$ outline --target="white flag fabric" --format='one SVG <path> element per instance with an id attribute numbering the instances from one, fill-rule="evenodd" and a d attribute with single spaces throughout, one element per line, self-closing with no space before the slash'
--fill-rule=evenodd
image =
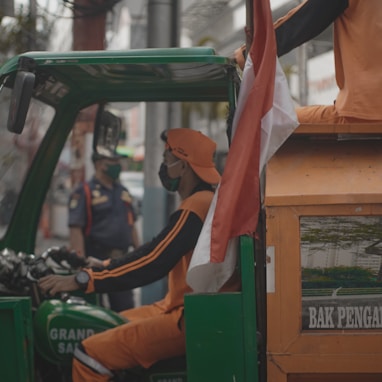
<path id="1" fill-rule="evenodd" d="M 212 224 L 217 202 L 219 191 L 219 186 L 218 186 L 209 210 L 208 214 L 192 257 L 187 276 L 187 281 L 194 292 L 217 292 L 231 276 L 235 268 L 237 260 L 238 241 L 238 237 L 230 239 L 223 262 L 211 262 L 211 236 Z M 293 103 L 285 76 L 278 59 L 276 59 L 276 70 L 273 103 L 273 107 L 263 118 L 261 122 L 261 134 L 259 170 L 260 175 L 269 160 L 298 125 L 297 118 Z M 255 79 L 251 57 L 248 55 L 243 74 L 243 79 L 233 124 L 233 136 L 238 127 L 237 124 Z"/>

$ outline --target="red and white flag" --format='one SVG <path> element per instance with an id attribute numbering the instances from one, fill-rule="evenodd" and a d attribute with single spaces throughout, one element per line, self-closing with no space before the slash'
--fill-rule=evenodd
<path id="1" fill-rule="evenodd" d="M 289 91 L 287 81 L 277 58 L 275 37 L 269 0 L 253 0 L 254 18 L 254 37 L 245 65 L 237 108 L 233 122 L 232 142 L 229 150 L 223 175 L 214 197 L 191 261 L 187 276 L 187 282 L 195 292 L 217 292 L 233 273 L 236 263 L 237 240 L 240 235 L 248 234 L 253 235 L 256 230 L 261 203 L 260 186 L 260 175 L 271 157 L 298 125 L 297 118 Z"/>

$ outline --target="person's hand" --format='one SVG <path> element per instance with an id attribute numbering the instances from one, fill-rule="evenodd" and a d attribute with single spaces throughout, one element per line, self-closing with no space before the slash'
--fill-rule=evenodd
<path id="1" fill-rule="evenodd" d="M 246 55 L 246 45 L 242 45 L 241 47 L 236 49 L 233 54 L 233 58 L 241 70 L 243 70 L 245 65 Z"/>
<path id="2" fill-rule="evenodd" d="M 86 267 L 103 267 L 103 261 L 94 257 L 90 256 L 86 258 Z"/>
<path id="3" fill-rule="evenodd" d="M 75 275 L 64 276 L 58 275 L 50 275 L 40 278 L 38 284 L 42 292 L 51 296 L 61 292 L 68 292 L 78 290 L 79 286 L 75 280 Z"/>

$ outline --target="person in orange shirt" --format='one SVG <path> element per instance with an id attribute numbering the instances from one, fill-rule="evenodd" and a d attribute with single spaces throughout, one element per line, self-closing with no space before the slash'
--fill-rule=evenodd
<path id="1" fill-rule="evenodd" d="M 151 241 L 121 258 L 105 262 L 98 268 L 84 269 L 72 276 L 50 276 L 40 279 L 39 284 L 42 291 L 53 295 L 59 292 L 76 290 L 81 288 L 86 292 L 107 292 L 115 290 L 130 289 L 152 283 L 168 274 L 168 291 L 164 299 L 156 303 L 127 310 L 121 313 L 127 319 L 128 323 L 92 336 L 83 341 L 75 351 L 73 362 L 73 381 L 105 382 L 112 378 L 115 370 L 121 370 L 141 366 L 147 368 L 159 360 L 185 354 L 185 339 L 183 323 L 184 294 L 192 291 L 186 283 L 186 275 L 193 251 L 197 241 L 213 197 L 214 187 L 220 180 L 220 176 L 215 167 L 213 159 L 217 144 L 206 136 L 195 130 L 181 128 L 169 130 L 162 138 L 165 142 L 165 148 L 159 174 L 163 186 L 169 191 L 178 193 L 181 199 L 180 207 L 171 215 L 166 227 Z M 238 280 L 234 278 L 223 289 L 228 290 L 239 290 Z"/>
<path id="2" fill-rule="evenodd" d="M 334 51 L 336 80 L 339 92 L 333 105 L 317 105 L 300 107 L 296 109 L 298 117 L 300 123 L 348 123 L 367 122 L 374 123 L 382 121 L 382 99 L 379 94 L 382 86 L 382 40 L 378 38 L 382 33 L 382 0 L 306 0 L 274 23 L 278 56 L 280 57 L 303 43 L 308 41 L 324 31 L 330 24 L 334 22 Z M 235 50 L 235 57 L 239 65 L 243 68 L 244 64 L 245 46 Z"/>

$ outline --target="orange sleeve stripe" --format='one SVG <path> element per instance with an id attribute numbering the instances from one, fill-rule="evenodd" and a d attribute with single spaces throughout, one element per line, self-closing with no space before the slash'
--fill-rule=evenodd
<path id="1" fill-rule="evenodd" d="M 94 284 L 94 274 L 91 268 L 87 268 L 86 270 L 89 274 L 90 275 L 90 279 L 86 291 L 85 289 L 85 293 L 90 293 L 94 292 L 95 289 Z M 111 261 L 111 259 L 107 259 L 103 261 L 103 266 L 105 266 L 105 267 L 109 265 Z"/>
<path id="2" fill-rule="evenodd" d="M 164 248 L 169 244 L 178 233 L 182 227 L 190 212 L 189 210 L 183 211 L 177 223 L 174 227 L 165 238 L 154 250 L 145 256 L 133 262 L 120 267 L 114 270 L 105 270 L 97 273 L 96 276 L 94 273 L 94 279 L 101 280 L 111 276 L 116 277 L 134 270 L 138 269 L 155 260 L 162 253 Z"/>
<path id="3" fill-rule="evenodd" d="M 85 291 L 85 293 L 90 293 L 94 292 L 94 286 L 93 273 L 91 269 L 90 268 L 86 269 L 86 273 L 87 271 L 90 277 L 90 281 L 89 279 L 88 285 Z"/>
<path id="4" fill-rule="evenodd" d="M 163 251 L 167 246 L 179 232 L 188 216 L 190 212 L 188 211 L 183 211 L 176 225 L 175 226 L 166 237 L 154 250 L 144 257 L 139 259 L 134 262 L 122 266 L 116 270 L 110 271 L 106 270 L 99 273 L 96 278 L 100 280 L 106 277 L 113 276 L 119 276 L 122 274 L 138 269 L 155 260 Z M 101 274 L 101 277 L 98 276 Z"/>
<path id="5" fill-rule="evenodd" d="M 190 214 L 190 210 L 183 210 L 179 219 L 174 227 L 164 239 L 164 240 L 157 245 L 154 250 L 145 256 L 131 263 L 122 266 L 116 269 L 112 270 L 105 270 L 93 274 L 94 279 L 101 280 L 107 278 L 111 276 L 116 277 L 129 272 L 140 268 L 153 261 L 158 258 L 165 248 L 171 243 L 173 239 L 179 232 Z"/>
<path id="6" fill-rule="evenodd" d="M 127 220 L 128 218 L 128 223 L 131 227 L 134 223 L 134 219 L 133 215 L 131 211 L 129 211 L 128 213 Z"/>
<path id="7" fill-rule="evenodd" d="M 276 20 L 273 25 L 275 29 L 277 28 L 284 23 L 294 15 L 298 10 L 304 6 L 307 1 L 308 0 L 304 0 L 302 3 L 294 8 L 293 8 L 285 15 Z"/>

